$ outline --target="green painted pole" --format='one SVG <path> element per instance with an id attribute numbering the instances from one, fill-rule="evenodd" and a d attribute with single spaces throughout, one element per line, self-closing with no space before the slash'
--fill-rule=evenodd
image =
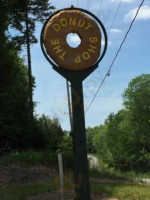
<path id="1" fill-rule="evenodd" d="M 75 200 L 91 200 L 90 189 L 89 179 L 88 172 L 88 165 L 87 154 L 86 137 L 85 124 L 84 107 L 83 94 L 83 90 L 82 81 L 80 80 L 73 80 L 71 83 L 72 102 L 73 120 L 73 130 L 72 135 L 73 139 L 74 165 L 75 163 L 74 170 L 75 192 Z"/>

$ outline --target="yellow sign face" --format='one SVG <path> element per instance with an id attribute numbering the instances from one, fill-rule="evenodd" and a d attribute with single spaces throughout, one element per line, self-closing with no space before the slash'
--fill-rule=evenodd
<path id="1" fill-rule="evenodd" d="M 58 66 L 67 69 L 75 71 L 83 70 L 88 68 L 94 65 L 98 59 L 100 54 L 101 44 L 101 33 L 99 27 L 95 21 L 80 11 L 72 10 L 65 10 L 67 11 L 62 11 L 52 17 L 49 22 L 48 22 L 44 32 L 44 43 L 47 53 L 54 61 Z M 70 33 L 77 33 L 81 39 L 81 43 L 77 48 L 73 48 L 69 46 L 66 40 L 67 36 Z"/>

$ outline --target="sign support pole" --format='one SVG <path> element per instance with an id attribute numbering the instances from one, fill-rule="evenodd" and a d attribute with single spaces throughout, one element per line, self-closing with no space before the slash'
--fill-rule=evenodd
<path id="1" fill-rule="evenodd" d="M 86 136 L 85 123 L 84 110 L 83 91 L 82 81 L 80 80 L 73 80 L 71 83 L 72 102 L 73 120 L 73 130 L 72 135 L 73 139 L 74 155 L 74 162 L 75 166 L 74 166 L 75 196 L 75 200 L 91 200 L 89 180 L 88 173 L 88 164 L 87 155 Z"/>

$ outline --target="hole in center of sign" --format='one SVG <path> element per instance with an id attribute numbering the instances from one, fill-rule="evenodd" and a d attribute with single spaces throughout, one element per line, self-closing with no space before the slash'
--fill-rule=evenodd
<path id="1" fill-rule="evenodd" d="M 66 38 L 67 43 L 71 48 L 75 48 L 79 47 L 79 46 L 81 43 L 81 39 L 77 33 L 69 33 Z"/>

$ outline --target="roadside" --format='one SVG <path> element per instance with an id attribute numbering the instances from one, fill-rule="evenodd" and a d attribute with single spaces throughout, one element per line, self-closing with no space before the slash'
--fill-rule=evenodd
<path id="1" fill-rule="evenodd" d="M 43 166 L 35 166 L 12 165 L 5 167 L 0 167 L 0 200 L 43 200 L 60 200 L 59 180 L 59 176 L 58 169 L 54 168 L 50 168 Z M 90 180 L 92 195 L 92 200 L 114 200 L 123 199 L 121 200 L 129 199 L 127 200 L 138 199 L 146 200 L 150 199 L 150 186 L 137 181 L 137 182 L 126 181 L 122 180 L 117 180 L 105 178 L 99 178 L 91 177 Z M 65 170 L 65 182 L 64 195 L 64 199 L 67 200 L 73 199 L 74 194 L 73 191 L 74 186 L 73 183 L 73 175 L 71 170 Z"/>

